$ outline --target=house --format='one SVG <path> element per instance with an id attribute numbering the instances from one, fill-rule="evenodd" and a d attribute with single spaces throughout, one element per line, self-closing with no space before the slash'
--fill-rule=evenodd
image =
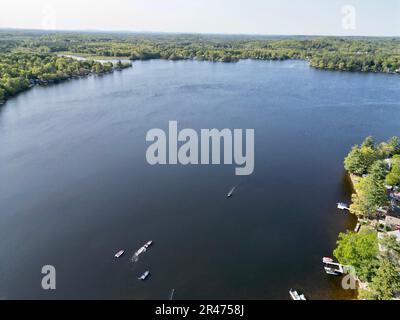
<path id="1" fill-rule="evenodd" d="M 385 225 L 389 227 L 398 228 L 400 228 L 400 217 L 396 216 L 387 215 L 385 219 Z"/>

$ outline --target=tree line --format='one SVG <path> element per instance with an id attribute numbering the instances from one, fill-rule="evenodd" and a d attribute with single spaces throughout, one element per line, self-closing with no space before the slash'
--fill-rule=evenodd
<path id="1" fill-rule="evenodd" d="M 8 50 L 19 48 L 47 53 L 69 52 L 94 56 L 113 57 L 124 57 L 133 60 L 160 59 L 180 60 L 187 59 L 232 62 L 242 59 L 258 59 L 262 60 L 287 59 L 307 59 L 313 67 L 325 69 L 360 71 L 394 72 L 400 68 L 400 38 L 337 37 L 303 37 L 226 35 L 154 34 L 111 33 L 107 34 L 95 33 L 23 31 L 2 31 L 0 35 L 0 46 Z"/>
<path id="2" fill-rule="evenodd" d="M 55 32 L 35 31 L 14 31 L 0 30 L 0 102 L 26 89 L 31 85 L 37 83 L 45 84 L 91 73 L 102 74 L 114 68 L 109 64 L 101 64 L 93 60 L 81 61 L 59 57 L 60 54 L 82 55 L 89 58 L 102 57 L 106 59 L 116 59 L 145 60 L 154 59 L 211 61 L 216 62 L 235 62 L 241 59 L 270 60 L 281 60 L 296 59 L 307 60 L 312 67 L 330 70 L 400 73 L 400 38 L 328 37 L 306 37 L 219 35 L 163 34 L 103 33 Z"/>
<path id="3" fill-rule="evenodd" d="M 21 92 L 36 84 L 45 85 L 66 80 L 75 77 L 79 77 L 86 76 L 92 73 L 97 74 L 102 74 L 110 72 L 116 69 L 128 67 L 128 65 L 120 62 L 114 65 L 112 62 L 102 63 L 91 60 L 85 60 L 79 61 L 72 58 L 63 57 L 52 54 L 19 52 L 0 54 L 0 102 Z"/>

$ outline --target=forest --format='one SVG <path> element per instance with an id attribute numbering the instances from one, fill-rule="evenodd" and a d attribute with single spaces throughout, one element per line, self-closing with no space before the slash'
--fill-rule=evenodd
<path id="1" fill-rule="evenodd" d="M 92 73 L 98 74 L 113 71 L 114 65 L 96 62 L 95 59 L 114 59 L 147 60 L 151 59 L 190 60 L 221 62 L 236 62 L 242 59 L 269 60 L 278 60 L 299 59 L 308 61 L 310 66 L 321 69 L 349 71 L 400 73 L 400 38 L 331 37 L 218 35 L 134 33 L 97 33 L 33 31 L 0 30 L 0 102 L 36 84 L 46 84 Z M 88 58 L 84 61 L 63 57 L 61 55 L 75 55 Z M 115 68 L 129 67 L 128 63 L 121 64 Z"/>

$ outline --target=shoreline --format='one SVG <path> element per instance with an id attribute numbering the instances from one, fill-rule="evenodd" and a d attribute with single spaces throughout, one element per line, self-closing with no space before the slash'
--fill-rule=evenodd
<path id="1" fill-rule="evenodd" d="M 118 56 L 103 56 L 93 55 L 82 53 L 78 53 L 66 51 L 58 53 L 56 52 L 53 53 L 59 56 L 63 56 L 73 58 L 84 60 L 105 61 L 116 61 L 121 60 L 134 62 L 135 61 L 161 60 L 170 61 L 192 61 L 222 63 L 236 63 L 242 61 L 248 60 L 259 61 L 302 61 L 308 64 L 310 68 L 323 71 L 329 71 L 346 72 L 368 74 L 379 74 L 396 75 L 400 75 L 400 69 L 392 71 L 384 71 L 356 70 L 321 67 L 312 64 L 310 57 L 300 58 L 281 58 L 283 57 L 275 58 L 254 58 L 250 57 L 244 58 L 233 58 L 229 60 L 225 60 L 217 59 L 216 60 L 204 58 L 190 57 L 182 57 L 182 56 L 171 58 L 158 57 L 154 58 L 133 58 L 126 56 L 116 57 Z"/>
<path id="2" fill-rule="evenodd" d="M 356 166 L 354 162 L 357 156 L 358 145 L 354 146 L 345 159 L 345 171 L 351 185 L 352 192 L 350 204 L 343 208 L 356 218 L 357 224 L 354 230 L 347 230 L 339 233 L 333 254 L 340 264 L 353 270 L 351 273 L 347 272 L 342 274 L 352 274 L 357 294 L 356 300 L 377 299 L 384 294 L 376 287 L 376 279 L 382 276 L 383 268 L 396 268 L 396 263 L 391 260 L 389 251 L 394 248 L 385 249 L 382 239 L 399 229 L 395 222 L 387 222 L 387 218 L 396 214 L 397 205 L 394 200 L 391 190 L 398 190 L 398 183 L 388 183 L 387 178 L 395 166 L 392 161 L 399 153 L 399 138 L 393 137 L 386 143 L 376 144 L 372 137 L 367 137 L 361 148 L 370 148 L 374 153 L 375 159 L 364 170 L 363 164 Z M 384 293 L 391 300 L 397 298 L 399 293 L 393 286 Z M 363 262 L 359 259 L 367 252 L 371 256 Z M 366 241 L 370 244 L 368 248 L 360 245 L 359 241 Z M 376 197 L 374 202 L 370 201 L 371 193 Z M 378 269 L 374 270 L 378 261 L 381 261 Z M 391 281 L 395 281 L 390 276 L 385 274 Z M 368 142 L 373 145 L 366 146 Z M 367 274 L 365 270 L 370 270 Z"/>
<path id="3" fill-rule="evenodd" d="M 32 88 L 37 86 L 41 87 L 45 87 L 57 84 L 59 84 L 76 79 L 83 79 L 87 78 L 91 76 L 101 76 L 111 74 L 117 71 L 122 71 L 125 69 L 133 67 L 132 63 L 130 66 L 118 67 L 113 67 L 110 71 L 106 71 L 98 73 L 91 71 L 85 74 L 79 75 L 73 75 L 66 78 L 61 79 L 51 80 L 42 81 L 37 79 L 31 80 L 28 88 L 19 92 L 0 101 L 0 107 L 2 107 L 6 104 L 8 100 L 18 97 L 21 93 L 28 92 Z M 70 57 L 64 56 L 59 57 L 66 57 L 72 59 L 76 59 L 76 57 L 68 56 Z M 106 63 L 108 62 L 95 61 L 101 63 Z"/>
<path id="4" fill-rule="evenodd" d="M 183 58 L 185 57 L 174 59 L 159 58 L 149 59 L 133 59 L 126 57 L 104 56 L 92 56 L 87 54 L 83 54 L 68 52 L 61 53 L 53 53 L 55 56 L 60 57 L 74 59 L 78 61 L 85 61 L 92 60 L 101 64 L 108 63 L 113 63 L 113 61 L 120 61 L 126 63 L 130 62 L 131 66 L 115 67 L 111 70 L 106 72 L 98 73 L 92 71 L 84 75 L 74 75 L 65 79 L 51 80 L 45 81 L 41 84 L 40 80 L 35 80 L 27 89 L 7 98 L 0 102 L 0 107 L 6 104 L 8 100 L 19 95 L 19 94 L 27 91 L 31 88 L 38 85 L 41 86 L 46 86 L 56 84 L 75 79 L 79 79 L 88 77 L 92 75 L 96 75 L 99 76 L 108 74 L 128 68 L 133 67 L 132 62 L 137 61 L 161 60 L 168 61 L 196 61 L 201 62 L 224 63 L 235 63 L 246 60 L 259 61 L 268 61 L 272 62 L 277 61 L 301 61 L 307 63 L 309 67 L 316 70 L 325 71 L 347 72 L 351 73 L 374 74 L 400 75 L 400 71 L 396 72 L 389 72 L 348 70 L 321 68 L 312 65 L 310 59 L 265 59 L 243 58 L 227 61 L 214 60 L 191 58 Z M 354 182 L 351 174 L 347 173 L 349 175 L 354 188 Z"/>

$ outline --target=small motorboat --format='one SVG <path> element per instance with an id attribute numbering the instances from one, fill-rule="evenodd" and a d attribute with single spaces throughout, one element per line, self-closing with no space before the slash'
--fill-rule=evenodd
<path id="1" fill-rule="evenodd" d="M 227 198 L 231 198 L 233 194 L 237 187 L 236 186 L 232 188 L 227 195 Z"/>
<path id="2" fill-rule="evenodd" d="M 137 261 L 139 256 L 147 251 L 147 250 L 153 243 L 153 241 L 149 241 L 145 244 L 135 252 L 133 257 L 132 259 L 133 261 Z"/>
<path id="3" fill-rule="evenodd" d="M 298 291 L 291 289 L 290 289 L 289 293 L 293 301 L 294 300 L 307 300 L 304 294 L 298 292 Z"/>
<path id="4" fill-rule="evenodd" d="M 146 249 L 150 247 L 153 243 L 154 242 L 150 240 L 150 241 L 147 242 L 144 246 Z"/>
<path id="5" fill-rule="evenodd" d="M 147 248 L 146 250 L 146 246 L 145 248 L 144 246 L 140 248 L 135 252 L 134 256 L 137 257 L 141 254 L 145 252 L 146 252 Z"/>
<path id="6" fill-rule="evenodd" d="M 169 300 L 172 301 L 174 296 L 175 290 L 176 289 L 172 289 L 169 297 Z"/>
<path id="7" fill-rule="evenodd" d="M 119 258 L 123 255 L 125 251 L 123 250 L 118 251 L 115 255 L 115 258 Z"/>
<path id="8" fill-rule="evenodd" d="M 150 274 L 150 272 L 148 271 L 144 272 L 138 279 L 138 280 L 142 280 L 142 281 L 147 279 Z"/>

